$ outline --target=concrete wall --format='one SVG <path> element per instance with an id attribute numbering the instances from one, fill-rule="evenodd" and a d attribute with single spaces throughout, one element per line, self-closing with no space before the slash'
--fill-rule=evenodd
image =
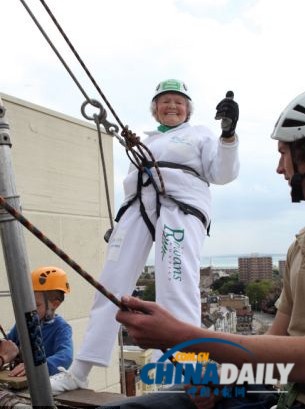
<path id="1" fill-rule="evenodd" d="M 7 117 L 9 121 L 12 145 L 12 156 L 17 188 L 24 214 L 29 220 L 91 275 L 98 279 L 105 256 L 106 247 L 103 236 L 109 225 L 103 175 L 98 145 L 98 136 L 94 126 L 87 122 L 78 120 L 4 94 L 0 94 L 7 111 Z M 58 311 L 62 315 L 69 321 L 73 328 L 75 351 L 77 351 L 82 340 L 95 289 L 28 231 L 24 229 L 30 270 L 42 265 L 55 265 L 64 269 L 68 274 L 72 291 Z M 118 350 L 113 356 L 113 366 L 106 370 L 97 367 L 91 372 L 89 388 L 119 392 Z M 113 171 L 112 138 L 103 134 L 103 142 L 111 200 L 113 205 Z M 1 324 L 7 331 L 15 321 L 10 297 L 0 297 Z M 0 291 L 9 290 L 5 266 L 1 249 L 0 254 Z"/>

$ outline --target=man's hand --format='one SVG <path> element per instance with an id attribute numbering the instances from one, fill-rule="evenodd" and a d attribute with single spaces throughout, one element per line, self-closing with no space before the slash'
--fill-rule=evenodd
<path id="1" fill-rule="evenodd" d="M 116 315 L 116 319 L 126 327 L 129 334 L 137 345 L 143 348 L 152 348 L 159 349 L 168 348 L 187 339 L 183 335 L 184 331 L 183 330 L 184 326 L 188 327 L 189 326 L 176 319 L 164 309 L 155 303 L 145 301 L 132 297 L 122 297 L 122 304 L 129 309 L 125 311 L 120 310 Z"/>
<path id="2" fill-rule="evenodd" d="M 13 341 L 7 340 L 1 340 L 0 347 L 0 356 L 3 358 L 4 362 L 4 363 L 8 363 L 12 361 L 17 355 L 19 351 L 17 346 Z"/>
<path id="3" fill-rule="evenodd" d="M 230 138 L 234 136 L 235 132 L 236 125 L 239 118 L 239 108 L 238 104 L 234 100 L 234 94 L 232 91 L 228 91 L 225 98 L 221 101 L 220 101 L 216 107 L 216 113 L 215 120 L 221 120 L 221 127 L 222 131 L 221 138 Z"/>

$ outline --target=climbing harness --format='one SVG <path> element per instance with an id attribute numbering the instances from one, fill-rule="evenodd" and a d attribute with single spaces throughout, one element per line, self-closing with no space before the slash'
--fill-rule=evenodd
<path id="1" fill-rule="evenodd" d="M 154 187 L 156 194 L 156 213 L 158 218 L 160 214 L 160 209 L 161 205 L 160 200 L 161 191 L 156 183 L 152 173 L 151 168 L 157 164 L 158 168 L 163 168 L 180 169 L 202 179 L 199 173 L 191 167 L 171 162 L 163 161 L 154 162 L 148 161 L 143 162 L 143 169 L 139 169 L 138 173 L 137 188 L 136 195 L 123 205 L 119 210 L 114 221 L 118 222 L 129 207 L 137 200 L 139 200 L 141 215 L 150 233 L 153 241 L 155 241 L 155 229 L 146 212 L 142 199 L 142 188 L 151 185 Z M 193 206 L 178 200 L 169 194 L 163 193 L 162 197 L 166 198 L 175 203 L 183 213 L 192 215 L 198 218 L 203 224 L 209 236 L 210 225 L 202 212 Z M 145 174 L 148 178 L 144 181 Z M 112 234 L 108 230 L 107 235 Z M 209 183 L 204 180 L 207 184 Z"/>
<path id="2" fill-rule="evenodd" d="M 161 193 L 157 186 L 155 182 L 152 174 L 150 170 L 157 163 L 158 168 L 162 168 L 179 169 L 185 172 L 189 173 L 198 178 L 202 180 L 209 186 L 209 182 L 202 177 L 198 172 L 189 166 L 172 162 L 164 161 L 158 161 L 154 163 L 147 160 L 144 164 L 144 170 L 148 176 L 150 182 L 151 182 L 155 189 L 157 197 L 157 216 L 159 216 L 160 207 L 160 203 L 159 196 Z M 210 225 L 207 220 L 204 214 L 199 210 L 193 206 L 189 204 L 180 201 L 165 192 L 163 195 L 164 198 L 167 198 L 174 202 L 184 214 L 189 214 L 194 216 L 198 218 L 203 224 L 209 236 Z"/>

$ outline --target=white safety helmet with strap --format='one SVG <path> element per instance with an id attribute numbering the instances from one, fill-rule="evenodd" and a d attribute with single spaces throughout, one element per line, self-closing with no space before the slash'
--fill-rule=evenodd
<path id="1" fill-rule="evenodd" d="M 290 103 L 281 114 L 275 125 L 271 138 L 284 142 L 293 142 L 302 138 L 305 138 L 305 93 L 303 93 L 298 96 L 292 101 Z"/>
<path id="2" fill-rule="evenodd" d="M 305 177 L 305 173 L 300 173 L 298 170 L 298 164 L 296 160 L 296 153 L 300 148 L 301 144 L 305 143 L 305 93 L 302 93 L 292 100 L 281 114 L 275 125 L 274 129 L 271 135 L 271 138 L 288 144 L 290 149 L 292 161 L 294 169 L 294 174 L 290 181 L 292 202 L 300 202 L 301 200 L 305 200 L 303 189 L 303 181 Z M 304 139 L 304 141 L 300 140 Z"/>
<path id="3" fill-rule="evenodd" d="M 171 92 L 173 92 L 181 94 L 185 96 L 190 100 L 191 100 L 191 98 L 188 92 L 188 88 L 184 82 L 176 79 L 169 79 L 159 83 L 156 88 L 155 93 L 152 100 L 153 100 L 158 96 L 164 93 Z"/>

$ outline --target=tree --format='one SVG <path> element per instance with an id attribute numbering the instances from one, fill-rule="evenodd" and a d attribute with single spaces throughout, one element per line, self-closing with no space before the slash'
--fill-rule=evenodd
<path id="1" fill-rule="evenodd" d="M 244 283 L 239 281 L 239 279 L 238 274 L 233 274 L 230 276 L 226 277 L 222 277 L 217 280 L 215 280 L 211 287 L 214 291 L 216 291 L 220 294 L 226 294 L 230 293 L 239 294 L 244 294 L 245 290 L 245 286 Z"/>
<path id="2" fill-rule="evenodd" d="M 149 281 L 151 282 L 147 283 L 146 287 L 141 298 L 146 301 L 155 301 L 155 281 Z"/>
<path id="3" fill-rule="evenodd" d="M 263 311 L 268 313 L 275 314 L 277 309 L 276 310 L 275 304 L 279 297 L 281 293 L 282 288 L 282 284 L 280 279 L 273 280 L 272 287 L 270 291 L 262 302 L 262 309 Z"/>
<path id="4" fill-rule="evenodd" d="M 263 301 L 265 300 L 270 292 L 273 285 L 272 281 L 268 280 L 260 280 L 262 281 L 257 280 L 257 281 L 249 283 L 246 287 L 245 291 L 247 296 L 249 297 L 249 301 L 253 308 L 257 310 L 257 309 L 261 309 Z"/>

